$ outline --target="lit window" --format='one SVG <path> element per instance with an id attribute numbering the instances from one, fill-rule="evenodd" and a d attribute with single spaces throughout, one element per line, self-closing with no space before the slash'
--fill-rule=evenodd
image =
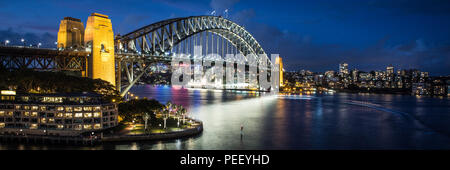
<path id="1" fill-rule="evenodd" d="M 101 128 L 101 124 L 95 124 L 94 127 L 94 129 L 100 129 Z"/>
<path id="2" fill-rule="evenodd" d="M 10 110 L 7 114 L 7 116 L 12 116 L 13 114 L 12 110 L 11 112 Z"/>
<path id="3" fill-rule="evenodd" d="M 81 113 L 75 113 L 75 117 L 80 118 L 78 117 L 83 117 L 83 114 Z"/>
<path id="4" fill-rule="evenodd" d="M 45 111 L 46 109 L 46 107 L 44 106 L 42 106 L 40 107 L 41 111 Z"/>
<path id="5" fill-rule="evenodd" d="M 88 118 L 92 117 L 92 113 L 84 113 L 84 117 L 87 118 Z"/>
<path id="6" fill-rule="evenodd" d="M 62 97 L 44 97 L 42 101 L 42 102 L 53 103 L 62 103 Z"/>
<path id="7" fill-rule="evenodd" d="M 101 113 L 99 112 L 94 112 L 94 117 L 100 117 L 101 115 Z"/>
<path id="8" fill-rule="evenodd" d="M 82 111 L 82 107 L 76 107 L 75 106 L 74 111 Z"/>
<path id="9" fill-rule="evenodd" d="M 54 118 L 49 118 L 48 122 L 50 123 L 54 123 L 55 119 L 54 121 Z"/>
<path id="10" fill-rule="evenodd" d="M 16 105 L 15 108 L 16 109 L 18 110 L 22 107 L 20 105 Z"/>
<path id="11" fill-rule="evenodd" d="M 30 116 L 30 112 L 24 112 L 24 116 Z"/>
<path id="12" fill-rule="evenodd" d="M 89 130 L 90 129 L 92 129 L 92 125 L 88 124 L 90 125 L 85 125 L 84 124 L 83 129 Z"/>
<path id="13" fill-rule="evenodd" d="M 65 117 L 68 118 L 72 118 L 72 113 L 65 113 Z"/>
<path id="14" fill-rule="evenodd" d="M 58 130 L 59 129 L 63 129 L 64 127 L 64 125 L 57 125 Z"/>
<path id="15" fill-rule="evenodd" d="M 22 102 L 23 101 L 27 102 L 29 99 L 29 97 L 27 96 L 23 96 L 22 98 Z"/>
<path id="16" fill-rule="evenodd" d="M 30 129 L 37 129 L 38 125 L 37 127 L 37 124 L 31 124 Z"/>
<path id="17" fill-rule="evenodd" d="M 24 106 L 24 110 L 30 110 L 30 106 Z"/>
<path id="18" fill-rule="evenodd" d="M 32 106 L 32 108 L 30 109 L 34 110 L 38 110 L 38 106 Z"/>
<path id="19" fill-rule="evenodd" d="M 57 111 L 63 111 L 64 109 L 64 107 L 57 107 Z"/>
<path id="20" fill-rule="evenodd" d="M 46 118 L 41 118 L 41 123 L 46 123 Z"/>
<path id="21" fill-rule="evenodd" d="M 92 107 L 84 107 L 84 109 L 83 107 L 84 111 L 92 111 Z"/>
<path id="22" fill-rule="evenodd" d="M 72 127 L 76 130 L 82 130 L 82 125 L 75 125 Z"/>
<path id="23" fill-rule="evenodd" d="M 32 112 L 31 116 L 34 117 L 38 116 L 37 115 L 37 112 Z"/>
<path id="24" fill-rule="evenodd" d="M 5 123 L 0 123 L 0 128 L 4 128 L 5 127 Z"/>
<path id="25" fill-rule="evenodd" d="M 94 108 L 94 111 L 100 111 L 102 109 L 98 106 Z"/>
<path id="26" fill-rule="evenodd" d="M 5 111 L 0 111 L 0 116 L 4 116 L 5 115 Z"/>
<path id="27" fill-rule="evenodd" d="M 66 107 L 65 110 L 66 108 L 66 112 L 72 112 L 72 107 Z"/>
<path id="28" fill-rule="evenodd" d="M 57 113 L 57 115 L 55 116 L 59 117 L 63 117 L 63 113 Z"/>

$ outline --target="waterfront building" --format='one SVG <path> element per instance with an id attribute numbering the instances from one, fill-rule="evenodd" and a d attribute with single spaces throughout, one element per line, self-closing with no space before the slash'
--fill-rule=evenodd
<path id="1" fill-rule="evenodd" d="M 325 77 L 329 79 L 332 79 L 334 76 L 335 72 L 333 71 L 326 71 L 325 73 Z"/>
<path id="2" fill-rule="evenodd" d="M 386 67 L 386 80 L 389 81 L 393 81 L 394 79 L 394 67 L 392 65 L 388 65 L 390 66 Z"/>
<path id="3" fill-rule="evenodd" d="M 74 94 L 16 94 L 16 91 L 3 90 L 1 94 L 0 107 L 0 133 L 18 133 L 23 134 L 46 135 L 73 136 L 77 136 L 84 132 L 96 131 L 116 126 L 118 123 L 118 110 L 116 104 L 109 102 L 103 100 L 101 95 L 88 93 Z"/>
<path id="4" fill-rule="evenodd" d="M 359 76 L 360 80 L 367 81 L 372 80 L 372 74 L 364 72 L 362 73 L 360 73 Z"/>
<path id="5" fill-rule="evenodd" d="M 386 71 L 387 75 L 393 75 L 394 73 L 394 68 L 391 64 L 390 66 L 386 67 Z"/>
<path id="6" fill-rule="evenodd" d="M 358 75 L 359 71 L 355 68 L 356 69 L 352 70 L 352 78 L 353 82 L 357 82 L 358 80 Z"/>

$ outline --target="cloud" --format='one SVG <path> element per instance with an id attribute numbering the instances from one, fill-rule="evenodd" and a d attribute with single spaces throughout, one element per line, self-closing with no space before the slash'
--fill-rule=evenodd
<path id="1" fill-rule="evenodd" d="M 179 9 L 184 11 L 195 12 L 199 12 L 199 10 L 203 10 L 207 8 L 208 0 L 202 0 L 194 2 L 190 1 L 182 0 L 153 0 L 157 3 L 165 4 L 166 5 L 170 7 Z"/>
<path id="2" fill-rule="evenodd" d="M 59 29 L 59 28 L 54 26 L 57 24 L 53 25 L 42 25 L 37 23 L 33 23 L 28 22 L 20 24 L 16 27 L 20 30 L 24 29 L 25 30 L 29 30 L 35 32 L 33 31 L 42 32 L 48 32 L 57 33 Z"/>
<path id="3" fill-rule="evenodd" d="M 347 62 L 351 68 L 356 68 L 363 71 L 380 70 L 384 70 L 387 65 L 391 64 L 397 69 L 407 69 L 416 68 L 423 71 L 428 71 L 433 75 L 447 75 L 450 71 L 450 44 L 439 44 L 435 45 L 428 43 L 421 39 L 417 39 L 401 44 L 389 45 L 391 37 L 387 36 L 380 38 L 379 40 L 364 48 L 350 48 L 339 44 L 315 43 L 313 37 L 283 30 L 273 26 L 253 21 L 251 15 L 243 15 L 252 13 L 247 11 L 247 12 L 241 11 L 241 15 L 235 16 L 241 25 L 246 25 L 246 29 L 254 36 L 268 54 L 280 54 L 284 61 L 289 61 L 284 63 L 285 69 L 290 70 L 294 70 L 307 69 L 312 71 L 321 72 L 338 69 L 338 64 L 342 62 Z"/>
<path id="4" fill-rule="evenodd" d="M 367 4 L 371 7 L 385 9 L 394 11 L 399 14 L 413 14 L 434 15 L 450 15 L 450 1 L 444 0 L 425 0 L 427 1 L 421 0 L 397 0 L 393 1 L 381 0 L 373 0 L 375 1 L 371 1 Z"/>
<path id="5" fill-rule="evenodd" d="M 149 21 L 151 17 L 148 15 L 141 15 L 129 14 L 131 15 L 126 15 L 125 17 L 119 25 L 118 23 L 118 30 L 114 31 L 116 32 L 125 33 L 130 32 L 135 30 L 127 30 L 130 25 L 134 27 L 131 29 L 137 29 L 141 27 L 145 26 L 151 23 L 150 21 Z"/>
<path id="6" fill-rule="evenodd" d="M 230 19 L 234 22 L 242 26 L 249 26 L 247 25 L 252 24 L 251 20 L 256 16 L 254 9 L 245 9 L 247 10 L 242 10 L 232 14 L 231 16 L 230 14 Z"/>
<path id="7" fill-rule="evenodd" d="M 41 47 L 46 48 L 53 48 L 55 47 L 54 42 L 57 41 L 57 36 L 50 33 L 43 33 L 41 34 L 29 32 L 17 32 L 15 31 L 11 28 L 4 30 L 0 30 L 0 39 L 3 44 L 5 40 L 9 40 L 10 41 L 10 45 L 22 45 L 21 39 L 23 38 L 25 39 L 25 43 L 28 45 L 32 44 L 33 45 L 37 45 L 38 43 L 42 43 Z"/>

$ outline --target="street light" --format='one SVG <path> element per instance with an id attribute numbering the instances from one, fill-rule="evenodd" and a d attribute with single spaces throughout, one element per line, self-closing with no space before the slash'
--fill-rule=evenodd
<path id="1" fill-rule="evenodd" d="M 39 43 L 38 43 L 38 48 L 43 44 Z"/>
<path id="2" fill-rule="evenodd" d="M 25 42 L 24 44 L 25 41 L 23 37 L 21 40 L 21 43 L 22 41 L 24 48 L 25 46 Z"/>
<path id="3" fill-rule="evenodd" d="M 5 46 L 11 42 L 9 40 L 5 40 Z"/>

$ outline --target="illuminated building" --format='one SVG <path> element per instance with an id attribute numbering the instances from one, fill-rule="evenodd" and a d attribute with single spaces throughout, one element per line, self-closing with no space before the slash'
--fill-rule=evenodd
<path id="1" fill-rule="evenodd" d="M 387 76 L 388 75 L 393 75 L 394 73 L 394 67 L 392 66 L 388 66 L 386 69 Z"/>
<path id="2" fill-rule="evenodd" d="M 335 73 L 334 71 L 326 71 L 325 74 L 325 76 L 329 79 L 333 78 Z"/>
<path id="3" fill-rule="evenodd" d="M 284 86 L 283 81 L 283 72 L 284 72 L 282 59 L 281 57 L 277 57 L 276 62 L 276 64 L 279 64 L 279 79 L 280 87 Z"/>
<path id="4" fill-rule="evenodd" d="M 356 69 L 352 70 L 352 76 L 353 82 L 357 82 L 358 80 L 358 73 L 359 71 L 355 68 Z"/>
<path id="5" fill-rule="evenodd" d="M 84 41 L 87 48 L 91 48 L 91 55 L 88 60 L 88 78 L 98 79 L 98 78 L 109 82 L 113 85 L 115 85 L 115 73 L 114 42 L 114 37 L 111 20 L 108 17 L 108 16 L 96 13 L 92 13 L 88 18 L 86 26 Z"/>
<path id="6" fill-rule="evenodd" d="M 348 65 L 347 63 L 343 63 L 339 64 L 339 74 L 342 76 L 348 75 L 349 74 Z"/>
<path id="7" fill-rule="evenodd" d="M 0 103 L 0 133 L 17 133 L 41 135 L 77 136 L 84 132 L 99 130 L 116 126 L 118 113 L 117 107 L 114 103 L 102 101 L 101 95 L 85 93 L 79 94 L 16 94 L 11 91 L 2 91 Z"/>
<path id="8" fill-rule="evenodd" d="M 80 19 L 73 18 L 69 17 L 65 17 L 62 21 L 61 19 L 60 27 L 58 32 L 57 43 L 57 47 L 60 48 L 68 48 L 73 47 L 71 48 L 76 48 L 84 46 L 84 35 L 85 29 L 84 31 L 84 26 Z"/>

